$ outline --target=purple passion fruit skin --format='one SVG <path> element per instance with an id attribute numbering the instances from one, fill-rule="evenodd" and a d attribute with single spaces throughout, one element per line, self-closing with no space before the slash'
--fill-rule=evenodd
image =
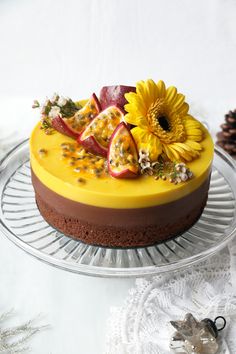
<path id="1" fill-rule="evenodd" d="M 136 88 L 131 86 L 119 85 L 116 85 L 112 86 L 105 86 L 101 89 L 100 94 L 100 100 L 101 106 L 103 110 L 112 105 L 119 105 L 122 109 L 127 102 L 128 101 L 124 98 L 125 93 L 132 92 L 136 92 Z"/>

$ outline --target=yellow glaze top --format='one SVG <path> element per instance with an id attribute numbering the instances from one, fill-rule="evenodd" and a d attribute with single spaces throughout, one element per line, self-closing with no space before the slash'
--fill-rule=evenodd
<path id="1" fill-rule="evenodd" d="M 208 176 L 210 172 L 214 149 L 213 142 L 210 135 L 206 129 L 202 127 L 205 137 L 201 143 L 203 149 L 199 157 L 192 162 L 187 164 L 190 169 L 194 173 L 194 177 L 190 180 L 176 185 L 167 181 L 157 180 L 149 176 L 141 176 L 136 179 L 131 180 L 125 179 L 116 179 L 109 176 L 103 176 L 98 178 L 90 174 L 86 176 L 86 183 L 78 183 L 78 178 L 83 176 L 69 167 L 61 157 L 61 143 L 74 143 L 74 140 L 57 132 L 47 136 L 44 131 L 40 129 L 40 123 L 38 123 L 32 133 L 30 140 L 30 145 L 31 165 L 35 174 L 43 184 L 53 191 L 64 197 L 82 203 L 95 206 L 114 208 L 138 208 L 158 205 L 170 202 L 178 199 L 190 193 L 200 186 Z M 44 157 L 39 152 L 40 149 L 46 149 L 47 153 Z"/>

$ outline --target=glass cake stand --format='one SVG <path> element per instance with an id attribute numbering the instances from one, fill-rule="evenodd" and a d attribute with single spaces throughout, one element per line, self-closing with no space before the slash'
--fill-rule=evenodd
<path id="1" fill-rule="evenodd" d="M 173 271 L 186 267 L 203 260 L 219 251 L 232 239 L 236 232 L 236 207 L 235 202 L 236 180 L 236 166 L 233 160 L 220 148 L 216 146 L 208 202 L 201 217 L 191 229 L 176 238 L 151 247 L 126 249 L 114 249 L 88 245 L 67 237 L 53 228 L 41 217 L 34 199 L 34 193 L 31 181 L 31 175 L 29 157 L 28 141 L 24 141 L 13 149 L 0 163 L 0 196 L 1 200 L 0 215 L 0 230 L 14 243 L 28 253 L 49 264 L 71 272 L 95 276 L 110 277 L 136 277 Z"/>

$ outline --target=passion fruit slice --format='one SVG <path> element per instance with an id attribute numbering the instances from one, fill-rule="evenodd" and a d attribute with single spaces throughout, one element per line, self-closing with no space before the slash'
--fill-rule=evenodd
<path id="1" fill-rule="evenodd" d="M 83 107 L 75 113 L 73 117 L 67 118 L 63 118 L 59 116 L 52 119 L 52 124 L 53 128 L 63 134 L 71 137 L 77 139 L 80 134 L 85 128 L 101 111 L 101 106 L 97 96 L 93 93 L 91 97 Z"/>
<path id="2" fill-rule="evenodd" d="M 139 175 L 138 153 L 136 145 L 134 140 L 127 125 L 122 121 L 117 127 L 113 133 L 110 141 L 108 155 L 108 170 L 111 176 L 118 178 L 135 178 Z"/>
<path id="3" fill-rule="evenodd" d="M 111 86 L 103 86 L 100 92 L 100 100 L 102 108 L 103 109 L 107 108 L 109 106 L 114 105 L 118 105 L 123 108 L 127 101 L 124 97 L 125 93 L 132 92 L 136 92 L 136 88 L 131 86 L 119 85 L 115 85 Z"/>
<path id="4" fill-rule="evenodd" d="M 115 106 L 110 106 L 95 117 L 89 125 L 85 129 L 78 138 L 78 142 L 84 146 L 87 150 L 95 154 L 103 156 L 107 156 L 109 143 L 112 134 L 115 129 L 123 119 L 124 113 L 119 107 Z"/>

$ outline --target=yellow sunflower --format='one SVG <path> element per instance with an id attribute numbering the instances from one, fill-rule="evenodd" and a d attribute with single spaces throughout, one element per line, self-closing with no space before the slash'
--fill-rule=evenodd
<path id="1" fill-rule="evenodd" d="M 188 114 L 189 106 L 185 101 L 185 97 L 182 93 L 177 93 L 177 89 L 173 86 L 166 88 L 164 82 L 160 81 L 156 84 L 152 79 L 145 81 L 139 81 L 136 86 L 136 93 L 132 92 L 124 94 L 129 104 L 125 104 L 125 110 L 128 112 L 125 117 L 126 122 L 135 126 L 131 131 L 134 138 L 139 149 L 143 149 L 149 152 L 151 160 L 154 161 L 163 153 L 172 161 L 190 161 L 198 157 L 202 148 L 200 142 L 203 138 L 203 132 L 201 124 Z"/>

